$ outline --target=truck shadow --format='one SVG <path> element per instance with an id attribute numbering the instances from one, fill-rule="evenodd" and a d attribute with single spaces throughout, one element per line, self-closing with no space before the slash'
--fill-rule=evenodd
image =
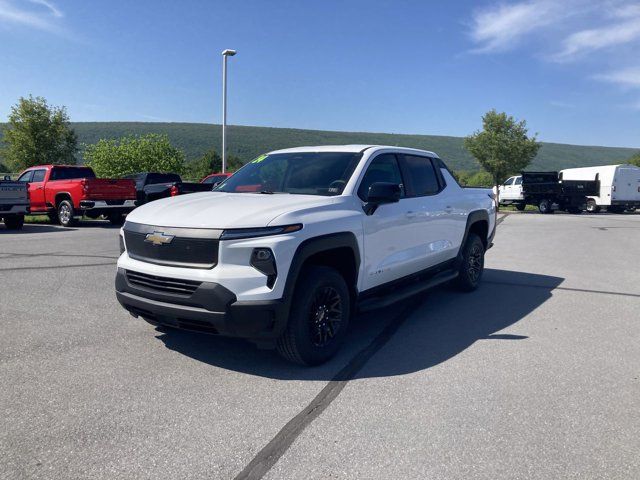
<path id="1" fill-rule="evenodd" d="M 401 375 L 427 369 L 450 359 L 481 340 L 500 341 L 525 341 L 529 337 L 501 331 L 520 321 L 550 298 L 554 289 L 562 283 L 563 278 L 512 271 L 486 269 L 482 287 L 470 294 L 463 294 L 444 287 L 395 306 L 376 312 L 358 315 L 352 321 L 350 332 L 340 353 L 331 361 L 319 367 L 307 368 L 288 363 L 272 351 L 260 351 L 245 341 L 180 331 L 161 333 L 158 337 L 167 348 L 213 366 L 258 376 L 286 380 L 329 381 L 364 348 L 384 331 L 403 309 L 409 308 L 411 312 L 395 333 L 386 340 L 386 344 L 372 357 L 354 378 L 365 378 Z"/>

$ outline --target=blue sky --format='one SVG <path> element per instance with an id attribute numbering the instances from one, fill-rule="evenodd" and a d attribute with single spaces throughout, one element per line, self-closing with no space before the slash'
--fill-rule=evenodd
<path id="1" fill-rule="evenodd" d="M 73 121 L 169 121 L 219 123 L 221 118 L 221 51 L 227 47 L 239 50 L 229 63 L 229 122 L 235 124 L 318 129 L 452 135 L 465 135 L 480 127 L 480 116 L 492 107 L 527 120 L 530 130 L 546 141 L 581 144 L 640 147 L 640 2 L 623 0 L 450 1 L 302 0 L 168 1 L 0 0 L 0 121 L 4 121 L 19 96 L 42 95 L 55 105 L 66 105 Z"/>

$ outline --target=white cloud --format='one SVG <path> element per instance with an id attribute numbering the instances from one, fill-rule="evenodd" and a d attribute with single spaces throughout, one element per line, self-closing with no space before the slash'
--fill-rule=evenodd
<path id="1" fill-rule="evenodd" d="M 640 8 L 634 9 L 633 8 L 628 10 L 624 21 L 611 24 L 605 27 L 590 29 L 579 31 L 570 35 L 564 40 L 562 51 L 553 57 L 557 60 L 568 60 L 573 58 L 593 51 L 615 46 L 623 45 L 640 39 Z"/>
<path id="2" fill-rule="evenodd" d="M 25 4 L 25 2 L 18 3 L 11 0 L 0 0 L 0 23 L 11 24 L 15 24 L 38 29 L 53 32 L 60 32 L 59 19 L 65 15 L 52 3 L 47 0 L 29 0 L 30 6 Z"/>
<path id="3" fill-rule="evenodd" d="M 559 21 L 567 16 L 570 11 L 565 4 L 551 0 L 532 0 L 511 4 L 501 4 L 479 10 L 473 14 L 471 36 L 478 47 L 472 51 L 479 53 L 485 53 L 508 50 L 514 48 L 519 40 L 524 36 L 540 30 Z"/>
<path id="4" fill-rule="evenodd" d="M 633 67 L 619 70 L 606 74 L 595 75 L 593 78 L 628 88 L 640 88 L 640 67 Z"/>

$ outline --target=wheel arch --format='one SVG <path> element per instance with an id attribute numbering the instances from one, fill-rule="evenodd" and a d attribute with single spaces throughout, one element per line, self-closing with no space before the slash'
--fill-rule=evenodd
<path id="1" fill-rule="evenodd" d="M 344 277 L 353 300 L 356 296 L 358 276 L 361 261 L 358 243 L 355 235 L 351 232 L 340 232 L 307 239 L 298 246 L 288 271 L 283 295 L 288 311 L 300 273 L 306 265 L 322 265 L 334 268 Z"/>
<path id="2" fill-rule="evenodd" d="M 57 209 L 60 203 L 64 200 L 69 200 L 74 207 L 75 209 L 75 207 L 72 196 L 69 192 L 57 192 L 54 198 L 54 204 L 56 209 Z"/>
<path id="3" fill-rule="evenodd" d="M 468 215 L 465 230 L 460 249 L 464 246 L 470 233 L 475 233 L 480 237 L 486 249 L 487 249 L 489 240 L 489 213 L 485 210 L 474 210 Z"/>

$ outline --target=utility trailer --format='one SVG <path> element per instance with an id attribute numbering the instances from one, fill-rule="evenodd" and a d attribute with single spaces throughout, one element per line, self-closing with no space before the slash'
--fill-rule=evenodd
<path id="1" fill-rule="evenodd" d="M 599 192 L 600 184 L 599 180 L 563 180 L 557 172 L 522 172 L 522 204 L 536 205 L 541 213 L 546 214 L 552 213 L 556 210 L 563 210 L 575 214 L 581 213 L 586 207 L 588 196 Z"/>

